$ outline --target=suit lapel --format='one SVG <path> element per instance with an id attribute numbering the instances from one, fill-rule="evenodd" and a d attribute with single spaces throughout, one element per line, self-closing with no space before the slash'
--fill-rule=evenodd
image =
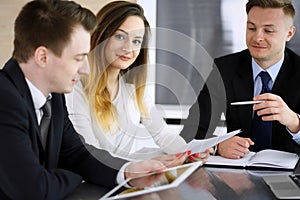
<path id="1" fill-rule="evenodd" d="M 254 87 L 253 80 L 253 75 L 251 63 L 251 58 L 249 55 L 249 58 L 248 58 L 242 62 L 236 75 L 233 79 L 233 88 L 234 94 L 233 94 L 237 102 L 238 101 L 245 101 L 252 100 L 253 96 Z M 239 116 L 239 120 L 241 121 L 242 127 L 247 127 L 246 130 L 242 130 L 248 134 L 251 129 L 252 110 L 252 106 L 247 105 L 245 106 L 241 106 L 237 107 L 237 112 Z"/>
<path id="2" fill-rule="evenodd" d="M 34 114 L 34 119 L 36 119 L 34 123 L 35 123 L 35 126 L 38 127 L 36 114 L 35 113 L 34 106 L 31 94 L 24 75 L 19 66 L 15 60 L 10 60 L 4 69 L 8 74 L 12 80 L 19 92 L 28 106 L 27 108 L 29 109 L 30 113 L 30 114 Z"/>
<path id="3" fill-rule="evenodd" d="M 11 59 L 6 64 L 3 70 L 6 71 L 12 81 L 23 98 L 29 113 L 31 119 L 33 119 L 32 122 L 34 124 L 34 128 L 38 143 L 37 146 L 38 146 L 39 156 L 41 161 L 45 160 L 44 159 L 44 154 L 45 152 L 42 146 L 41 140 L 41 136 L 38 123 L 37 121 L 37 117 L 35 111 L 32 97 L 24 75 L 21 69 L 18 64 L 15 60 Z"/>
<path id="4" fill-rule="evenodd" d="M 291 75 L 293 75 L 290 59 L 287 53 L 285 53 L 285 56 L 284 61 L 277 76 L 272 89 L 272 93 L 276 94 L 280 94 L 286 91 L 289 91 L 289 86 L 288 88 L 289 83 L 288 82 L 293 78 L 288 76 Z"/>

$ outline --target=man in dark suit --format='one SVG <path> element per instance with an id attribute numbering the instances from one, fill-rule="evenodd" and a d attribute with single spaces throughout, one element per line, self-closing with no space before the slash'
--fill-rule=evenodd
<path id="1" fill-rule="evenodd" d="M 89 69 L 87 57 L 90 41 L 90 32 L 95 29 L 96 19 L 93 13 L 72 1 L 61 1 L 42 0 L 28 2 L 22 9 L 15 22 L 15 34 L 13 58 L 8 61 L 0 72 L 0 199 L 62 199 L 73 190 L 84 180 L 103 185 L 112 186 L 128 177 L 134 177 L 154 171 L 160 171 L 165 167 L 160 161 L 150 160 L 135 163 L 127 163 L 123 160 L 111 157 L 109 153 L 89 146 L 85 146 L 69 120 L 63 93 L 71 91 L 82 74 L 88 73 Z M 40 110 L 47 99 L 51 99 L 52 115 L 48 132 L 44 143 L 39 126 L 45 111 Z M 161 173 L 149 177 L 130 182 L 131 185 L 143 187 L 150 184 L 163 174 Z M 173 165 L 180 164 L 186 159 L 187 155 L 183 154 L 181 158 L 171 155 L 167 157 Z"/>
<path id="2" fill-rule="evenodd" d="M 215 59 L 215 66 L 206 82 L 205 86 L 198 97 L 197 102 L 191 107 L 188 119 L 185 124 L 181 135 L 189 138 L 194 132 L 197 138 L 202 138 L 209 137 L 214 131 L 220 119 L 221 113 L 225 113 L 227 130 L 232 131 L 238 129 L 242 129 L 242 133 L 219 144 L 216 152 L 225 157 L 234 159 L 242 157 L 251 150 L 256 151 L 259 141 L 254 134 L 265 134 L 264 131 L 259 133 L 254 131 L 255 123 L 252 119 L 255 114 L 262 119 L 263 123 L 270 123 L 270 134 L 271 136 L 261 142 L 264 145 L 270 137 L 270 146 L 261 148 L 269 148 L 286 151 L 300 153 L 300 136 L 299 132 L 300 128 L 300 122 L 299 118 L 300 108 L 300 89 L 299 85 L 300 75 L 300 57 L 286 47 L 286 42 L 290 41 L 296 30 L 293 24 L 295 12 L 294 8 L 290 0 L 249 0 L 246 6 L 246 10 L 248 15 L 247 20 L 246 42 L 248 49 L 240 52 L 228 55 Z M 268 72 L 270 78 L 267 82 L 267 86 L 271 91 L 260 95 L 263 86 L 262 79 L 258 74 L 262 71 Z M 245 101 L 251 100 L 263 100 L 263 102 L 253 105 L 231 105 L 232 102 Z"/>

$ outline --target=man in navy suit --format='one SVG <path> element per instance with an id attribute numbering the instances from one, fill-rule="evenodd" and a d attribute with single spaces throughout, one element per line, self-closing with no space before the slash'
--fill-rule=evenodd
<path id="1" fill-rule="evenodd" d="M 299 118 L 300 108 L 300 89 L 299 85 L 300 75 L 300 57 L 286 47 L 286 42 L 291 40 L 296 30 L 294 26 L 294 20 L 295 10 L 290 0 L 249 0 L 246 6 L 247 16 L 246 42 L 248 49 L 240 52 L 228 55 L 215 59 L 215 66 L 206 82 L 205 86 L 199 95 L 197 101 L 190 109 L 189 116 L 181 133 L 182 137 L 189 137 L 194 134 L 198 138 L 210 137 L 218 124 L 222 112 L 225 113 L 227 130 L 232 131 L 238 129 L 242 129 L 242 133 L 238 136 L 233 137 L 221 143 L 217 147 L 217 153 L 225 157 L 234 159 L 241 158 L 256 146 L 252 130 L 254 126 L 252 120 L 255 110 L 262 121 L 271 122 L 271 148 L 279 150 L 300 153 L 300 122 Z M 271 78 L 268 82 L 268 86 L 272 91 L 260 95 L 262 85 L 261 78 L 257 75 L 262 71 L 268 72 Z M 231 102 L 246 101 L 251 100 L 263 100 L 263 102 L 253 105 L 231 105 Z"/>
<path id="2" fill-rule="evenodd" d="M 28 2 L 22 9 L 15 22 L 15 33 L 13 57 L 8 61 L 0 72 L 0 199 L 62 199 L 79 185 L 83 180 L 107 186 L 111 186 L 128 177 L 133 177 L 153 171 L 160 171 L 165 167 L 161 162 L 153 160 L 144 161 L 136 163 L 127 163 L 123 160 L 111 157 L 107 152 L 84 145 L 81 139 L 75 131 L 68 117 L 68 113 L 65 104 L 64 93 L 71 91 L 81 75 L 89 72 L 89 67 L 87 57 L 90 41 L 90 32 L 94 30 L 96 23 L 96 19 L 93 13 L 72 1 L 61 1 L 42 0 Z M 46 144 L 42 144 L 39 126 L 43 114 L 41 108 L 47 99 L 51 99 L 52 111 L 52 116 L 47 137 Z M 131 185 L 143 187 L 150 184 L 163 173 L 139 180 L 130 182 Z M 174 159 L 172 164 L 181 163 L 188 157 L 184 153 L 181 158 Z M 175 155 L 168 157 L 171 162 Z"/>

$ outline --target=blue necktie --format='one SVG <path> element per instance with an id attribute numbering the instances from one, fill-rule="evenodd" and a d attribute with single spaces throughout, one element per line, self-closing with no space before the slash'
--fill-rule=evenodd
<path id="1" fill-rule="evenodd" d="M 252 122 L 252 132 L 251 139 L 255 142 L 254 146 L 251 147 L 251 151 L 252 151 L 256 152 L 265 149 L 271 149 L 272 147 L 272 122 L 270 121 L 262 121 L 261 116 L 258 116 L 256 111 L 255 110 Z M 272 90 L 268 87 L 268 84 L 271 79 L 270 75 L 266 72 L 263 71 L 259 73 L 260 78 L 261 76 L 262 85 L 262 89 L 260 93 L 261 94 L 266 93 L 268 93 Z"/>

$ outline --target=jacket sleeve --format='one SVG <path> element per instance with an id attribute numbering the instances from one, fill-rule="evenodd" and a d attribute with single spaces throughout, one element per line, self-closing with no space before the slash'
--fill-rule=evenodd
<path id="1" fill-rule="evenodd" d="M 3 193 L 10 199 L 61 199 L 76 188 L 77 185 L 81 183 L 82 177 L 68 170 L 60 169 L 46 170 L 39 161 L 38 149 L 35 135 L 37 131 L 37 127 L 34 127 L 31 122 L 37 119 L 28 113 L 28 107 L 32 105 L 27 105 L 23 99 L 12 85 L 8 82 L 1 81 L 0 85 L 5 84 L 5 88 L 3 87 L 0 88 L 0 143 L 0 178 L 1 176 L 0 186 Z"/>

